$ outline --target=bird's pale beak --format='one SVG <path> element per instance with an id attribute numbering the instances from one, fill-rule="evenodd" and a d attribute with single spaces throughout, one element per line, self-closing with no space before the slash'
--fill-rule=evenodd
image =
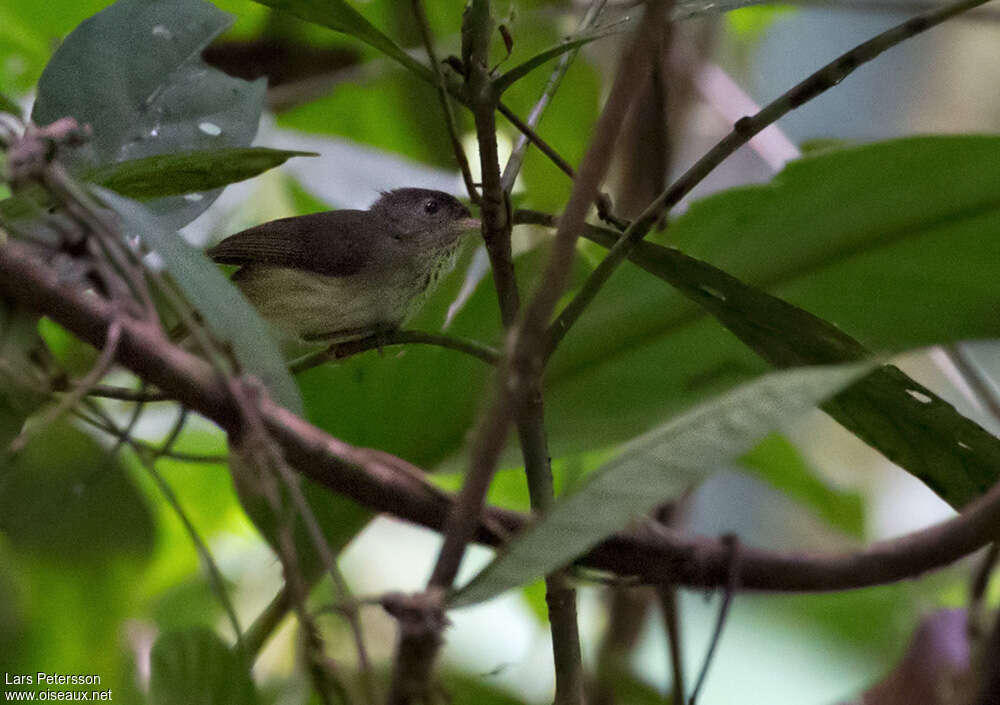
<path id="1" fill-rule="evenodd" d="M 469 218 L 464 218 L 458 221 L 459 225 L 463 231 L 479 230 L 481 227 L 481 222 L 478 218 L 468 217 Z"/>

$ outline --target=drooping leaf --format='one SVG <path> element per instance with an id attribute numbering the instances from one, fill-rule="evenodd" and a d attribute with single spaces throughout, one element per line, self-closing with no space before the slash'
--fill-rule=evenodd
<path id="1" fill-rule="evenodd" d="M 150 657 L 151 668 L 149 697 L 151 705 L 252 705 L 257 702 L 257 694 L 246 663 L 213 632 L 203 627 L 183 631 L 169 632 L 161 636 L 154 645 Z"/>
<path id="2" fill-rule="evenodd" d="M 86 434 L 63 422 L 33 430 L 30 442 L 19 454 L 5 464 L 0 461 L 0 530 L 11 544 L 20 550 L 38 553 L 60 561 L 105 561 L 124 553 L 146 557 L 152 550 L 154 533 L 150 513 L 141 495 L 127 477 L 118 461 Z"/>
<path id="3" fill-rule="evenodd" d="M 40 78 L 32 119 L 41 125 L 69 115 L 93 129 L 92 141 L 71 160 L 77 171 L 162 154 L 248 146 L 256 133 L 265 89 L 263 80 L 252 83 L 230 77 L 202 63 L 199 52 L 234 20 L 204 0 L 121 0 L 81 23 L 59 47 Z M 175 228 L 187 223 L 207 208 L 219 193 L 207 192 L 198 202 L 176 197 L 150 204 L 150 209 Z"/>
<path id="4" fill-rule="evenodd" d="M 128 234 L 139 238 L 163 259 L 165 265 L 187 298 L 197 309 L 217 337 L 230 343 L 237 358 L 245 371 L 258 377 L 278 402 L 297 414 L 302 415 L 302 404 L 297 387 L 288 372 L 283 358 L 265 322 L 220 270 L 201 252 L 191 246 L 176 233 L 166 229 L 141 205 L 100 187 L 93 187 L 96 194 L 122 218 L 124 229 Z"/>
<path id="5" fill-rule="evenodd" d="M 282 164 L 289 158 L 299 156 L 317 156 L 311 152 L 279 150 L 259 147 L 227 148 L 159 155 L 116 163 L 94 169 L 80 176 L 85 180 L 108 188 L 123 196 L 141 201 L 188 194 L 186 201 L 201 202 L 205 192 L 250 178 Z M 51 199 L 42 187 L 29 186 L 18 195 L 0 201 L 0 216 L 12 219 L 29 217 L 40 206 L 47 206 Z"/>
<path id="6" fill-rule="evenodd" d="M 389 37 L 377 28 L 349 4 L 343 0 L 255 0 L 260 3 L 281 11 L 287 12 L 302 19 L 354 37 L 377 49 L 423 79 L 429 81 L 434 81 L 432 71 L 410 56 Z"/>
<path id="7" fill-rule="evenodd" d="M 893 366 L 884 366 L 828 402 L 823 408 L 844 426 L 894 462 L 909 471 L 958 509 L 986 491 L 1000 476 L 1000 440 L 958 412 L 952 406 Z M 778 367 L 862 360 L 869 354 L 863 345 L 838 327 L 763 290 L 751 287 L 706 262 L 699 261 L 673 248 L 641 242 L 629 258 L 644 269 L 667 282 L 714 317 L 765 360 Z M 587 237 L 609 248 L 618 237 L 610 231 L 590 227 Z"/>
<path id="8" fill-rule="evenodd" d="M 893 366 L 884 366 L 827 402 L 823 407 L 829 414 L 857 436 L 927 484 L 944 499 L 958 509 L 987 490 L 1000 476 L 1000 441 L 976 423 L 961 415 L 954 407 Z M 642 241 L 629 258 L 645 270 L 666 281 L 721 322 L 744 343 L 776 367 L 857 361 L 871 354 L 860 343 L 835 326 L 779 298 L 745 284 L 722 271 L 674 249 Z M 599 228 L 589 228 L 587 237 L 609 248 L 615 242 L 616 234 Z"/>
<path id="9" fill-rule="evenodd" d="M 100 168 L 86 178 L 131 199 L 142 200 L 207 191 L 250 178 L 282 164 L 289 158 L 300 156 L 318 156 L 312 152 L 278 150 L 259 147 L 227 148 L 161 155 L 123 162 Z"/>
<path id="10" fill-rule="evenodd" d="M 508 544 L 493 562 L 457 593 L 451 604 L 461 606 L 481 601 L 558 569 L 602 539 L 708 475 L 722 463 L 750 449 L 754 443 L 784 421 L 790 420 L 850 383 L 867 370 L 870 365 L 856 364 L 837 367 L 804 368 L 771 374 L 691 410 L 625 445 L 621 454 L 590 475 L 580 488 L 561 498 L 550 511 Z"/>

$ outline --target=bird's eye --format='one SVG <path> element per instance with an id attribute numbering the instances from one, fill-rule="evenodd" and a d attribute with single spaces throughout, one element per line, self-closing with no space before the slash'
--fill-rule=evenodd
<path id="1" fill-rule="evenodd" d="M 426 214 L 435 214 L 439 210 L 440 206 L 439 202 L 433 199 L 429 199 L 423 204 L 423 208 Z"/>

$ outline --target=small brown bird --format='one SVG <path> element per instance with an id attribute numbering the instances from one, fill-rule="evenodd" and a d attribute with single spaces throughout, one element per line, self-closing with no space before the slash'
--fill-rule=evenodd
<path id="1" fill-rule="evenodd" d="M 232 235 L 207 251 L 215 262 L 240 266 L 232 278 L 262 316 L 287 333 L 302 340 L 339 342 L 364 337 L 400 327 L 417 309 L 442 276 L 452 270 L 463 235 L 479 227 L 479 223 L 456 198 L 439 191 L 403 187 L 383 194 L 368 210 L 338 210 L 274 220 Z"/>

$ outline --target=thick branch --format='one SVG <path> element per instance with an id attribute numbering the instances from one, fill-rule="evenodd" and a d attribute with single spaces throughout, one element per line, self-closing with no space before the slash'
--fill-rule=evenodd
<path id="1" fill-rule="evenodd" d="M 907 579 L 954 562 L 1000 537 L 1000 484 L 952 520 L 894 540 L 877 543 L 861 551 L 829 555 L 771 552 L 742 546 L 737 580 L 743 589 L 781 591 L 830 591 L 870 586 Z M 260 401 L 260 414 L 293 468 L 308 478 L 375 511 L 380 511 L 440 531 L 452 505 L 451 497 L 425 482 L 416 467 L 381 451 L 354 447 L 334 438 L 264 398 Z M 723 542 L 665 531 L 610 536 L 578 561 L 580 565 L 636 578 L 645 582 L 704 588 L 721 587 L 730 579 L 731 551 Z M 227 430 L 237 426 L 236 408 L 224 385 L 207 363 L 165 341 L 157 328 L 134 319 L 123 319 L 117 361 Z M 30 256 L 21 244 L 12 241 L 0 248 L 0 293 L 56 321 L 89 344 L 101 346 L 117 314 L 109 303 L 60 281 L 55 272 Z M 476 529 L 476 540 L 495 547 L 526 525 L 528 519 L 521 514 L 489 508 Z"/>

